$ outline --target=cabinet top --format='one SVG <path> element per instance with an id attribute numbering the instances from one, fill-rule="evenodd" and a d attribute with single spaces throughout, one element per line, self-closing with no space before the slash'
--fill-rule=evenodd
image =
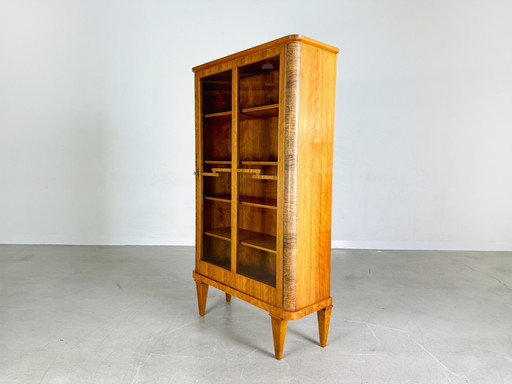
<path id="1" fill-rule="evenodd" d="M 339 52 L 339 49 L 335 47 L 316 40 L 299 34 L 293 34 L 259 45 L 224 57 L 192 68 L 192 71 L 195 72 L 210 66 L 215 65 L 241 57 L 250 54 L 273 47 L 279 45 L 286 44 L 290 42 L 296 41 L 314 46 L 336 54 Z"/>

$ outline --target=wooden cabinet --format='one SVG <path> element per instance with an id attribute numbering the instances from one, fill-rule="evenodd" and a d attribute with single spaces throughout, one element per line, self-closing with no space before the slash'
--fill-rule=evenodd
<path id="1" fill-rule="evenodd" d="M 337 48 L 300 35 L 291 35 L 193 68 L 195 75 L 196 131 L 196 197 L 197 207 L 196 262 L 193 276 L 196 282 L 199 312 L 201 316 L 205 313 L 208 285 L 226 292 L 227 302 L 234 296 L 270 312 L 276 359 L 282 359 L 287 322 L 317 312 L 321 347 L 326 346 L 332 303 L 330 291 L 331 198 L 336 58 Z"/>

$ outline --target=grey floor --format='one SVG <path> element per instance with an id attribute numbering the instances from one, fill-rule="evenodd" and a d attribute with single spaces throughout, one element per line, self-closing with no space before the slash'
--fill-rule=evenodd
<path id="1" fill-rule="evenodd" d="M 237 299 L 226 305 L 222 292 L 210 288 L 206 317 L 197 316 L 195 288 L 191 275 L 193 267 L 193 247 L 11 246 L 0 246 L 0 383 L 359 383 L 387 383 L 391 384 L 438 383 L 511 384 L 512 377 L 512 252 L 443 252 L 334 250 L 332 260 L 332 294 L 334 302 L 329 342 L 326 349 L 318 347 L 316 315 L 289 323 L 283 361 L 274 360 L 269 314 Z"/>

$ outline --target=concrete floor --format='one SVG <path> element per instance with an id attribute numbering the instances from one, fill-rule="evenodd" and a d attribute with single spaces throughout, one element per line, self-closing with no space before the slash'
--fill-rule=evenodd
<path id="1" fill-rule="evenodd" d="M 512 384 L 512 252 L 441 252 L 334 250 L 332 261 L 332 294 L 334 302 L 329 342 L 326 349 L 318 347 L 316 315 L 289 323 L 283 361 L 274 360 L 270 321 L 267 313 L 235 298 L 227 305 L 222 293 L 210 287 L 206 317 L 197 316 L 195 288 L 191 275 L 194 251 L 192 247 L 12 246 L 0 246 L 0 383 L 337 383 L 380 384 L 443 383 Z"/>

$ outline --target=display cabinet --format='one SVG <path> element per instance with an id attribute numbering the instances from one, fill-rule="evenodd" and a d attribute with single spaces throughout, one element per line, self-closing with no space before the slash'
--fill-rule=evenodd
<path id="1" fill-rule="evenodd" d="M 196 139 L 196 260 L 193 276 L 196 283 L 199 314 L 205 315 L 208 286 L 225 291 L 227 302 L 234 296 L 255 305 L 270 313 L 276 359 L 282 359 L 287 322 L 317 312 L 321 347 L 326 346 L 332 303 L 330 292 L 330 254 L 332 167 L 336 60 L 337 48 L 300 35 L 292 35 L 195 67 Z"/>

